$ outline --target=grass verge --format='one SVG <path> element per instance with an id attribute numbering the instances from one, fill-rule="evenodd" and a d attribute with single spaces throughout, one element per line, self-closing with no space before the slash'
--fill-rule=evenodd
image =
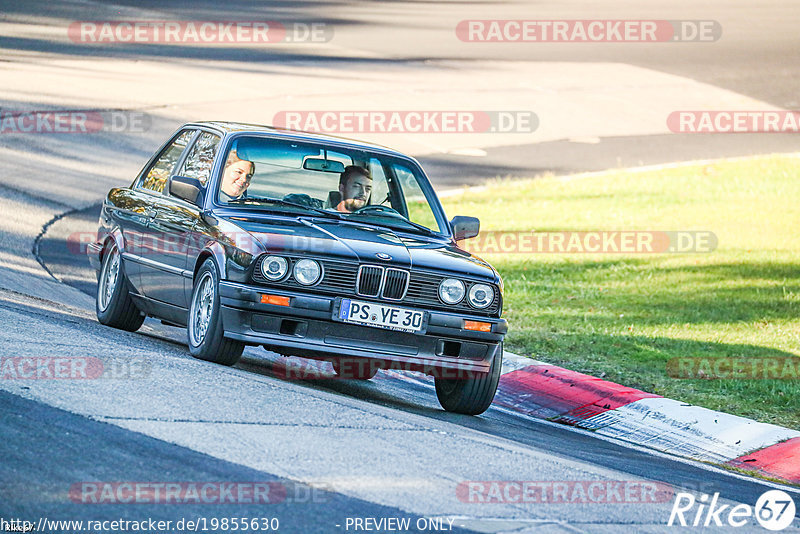
<path id="1" fill-rule="evenodd" d="M 667 376 L 667 361 L 685 357 L 746 359 L 791 358 L 800 367 L 800 156 L 768 156 L 756 158 L 637 171 L 618 171 L 573 178 L 547 176 L 529 180 L 489 182 L 488 186 L 442 198 L 447 213 L 479 216 L 483 230 L 528 232 L 654 230 L 682 231 L 711 230 L 718 238 L 718 247 L 711 253 L 665 254 L 486 254 L 482 256 L 499 270 L 505 282 L 504 313 L 510 324 L 507 348 L 537 359 L 686 402 L 800 430 L 800 376 L 789 371 L 781 374 L 789 379 L 678 379 Z"/>

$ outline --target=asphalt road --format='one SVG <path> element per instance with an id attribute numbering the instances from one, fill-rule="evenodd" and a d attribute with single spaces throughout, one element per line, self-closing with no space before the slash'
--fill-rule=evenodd
<path id="1" fill-rule="evenodd" d="M 254 518 L 278 519 L 280 529 L 287 531 L 329 531 L 338 524 L 344 525 L 348 516 L 392 517 L 405 516 L 416 522 L 419 518 L 398 509 L 375 504 L 281 478 L 126 430 L 110 424 L 92 420 L 2 391 L 0 395 L 3 437 L 0 452 L 6 460 L 0 466 L 0 476 L 5 482 L 0 492 L 0 516 L 6 519 L 19 518 L 33 522 L 75 520 L 111 521 L 116 520 L 140 521 L 146 518 L 156 521 L 172 521 L 175 526 L 183 518 L 193 521 L 203 518 L 221 517 Z M 178 505 L 145 502 L 135 506 L 122 502 L 99 504 L 83 503 L 83 495 L 95 495 L 82 489 L 81 483 L 98 481 L 177 482 L 221 483 L 230 481 L 258 483 L 273 491 L 273 497 L 264 499 L 267 503 L 227 502 L 211 504 L 194 502 Z"/>
<path id="2" fill-rule="evenodd" d="M 720 134 L 678 135 L 666 133 L 666 112 L 681 109 L 797 109 L 800 104 L 800 41 L 795 30 L 800 23 L 800 5 L 776 0 L 757 3 L 716 0 L 700 4 L 686 0 L 642 3 L 619 1 L 599 5 L 587 0 L 552 4 L 533 2 L 240 2 L 227 3 L 222 14 L 216 2 L 55 2 L 36 0 L 25 2 L 0 1 L 0 53 L 9 68 L 21 63 L 42 67 L 10 72 L 5 97 L 0 100 L 2 109 L 107 108 L 137 109 L 151 113 L 156 123 L 141 135 L 126 135 L 126 142 L 155 148 L 167 132 L 188 121 L 210 119 L 209 112 L 228 119 L 270 122 L 278 109 L 452 109 L 453 105 L 471 109 L 529 109 L 543 119 L 537 136 L 512 135 L 442 141 L 442 136 L 373 135 L 367 132 L 350 136 L 372 139 L 418 155 L 438 187 L 480 182 L 496 176 L 527 177 L 545 172 L 566 173 L 687 160 L 796 150 L 797 134 L 739 135 Z M 721 37 L 715 42 L 657 43 L 471 43 L 458 40 L 454 29 L 461 19 L 631 19 L 716 20 L 721 26 Z M 69 39 L 66 29 L 75 21 L 120 20 L 253 20 L 321 22 L 332 28 L 330 42 L 256 46 L 118 43 L 107 45 L 89 45 Z M 113 86 L 97 73 L 117 74 L 114 64 L 130 70 Z M 373 86 L 377 73 L 387 73 L 389 85 Z M 239 76 L 259 73 L 259 82 L 250 86 Z M 631 66 L 637 73 L 618 73 L 617 65 Z M 691 80 L 691 85 L 672 87 L 674 80 Z M 497 67 L 507 63 L 511 73 L 497 73 Z M 477 147 L 485 156 L 462 155 Z M 570 68 L 588 71 L 584 80 Z M 612 91 L 620 98 L 596 98 Z M 122 176 L 130 176 L 137 168 L 130 165 Z M 44 90 L 30 91 L 40 83 L 49 84 Z M 54 73 L 45 66 L 58 63 Z M 74 158 L 80 150 L 67 149 Z M 588 68 L 600 64 L 599 73 Z M 454 80 L 458 71 L 467 75 Z"/>
<path id="3" fill-rule="evenodd" d="M 790 1 L 768 0 L 755 3 L 742 0 L 713 0 L 700 3 L 689 0 L 660 0 L 644 3 L 622 0 L 600 4 L 589 0 L 549 3 L 526 1 L 445 1 L 441 2 L 297 1 L 250 2 L 243 0 L 227 2 L 223 11 L 214 0 L 82 2 L 15 1 L 4 0 L 0 5 L 4 20 L 29 24 L 47 23 L 54 26 L 79 20 L 111 20 L 139 17 L 151 20 L 263 20 L 283 22 L 306 21 L 324 22 L 334 28 L 330 46 L 307 44 L 302 46 L 249 49 L 222 47 L 126 45 L 87 47 L 70 41 L 53 32 L 49 37 L 3 35 L 0 46 L 10 56 L 42 57 L 72 55 L 82 58 L 107 57 L 141 60 L 146 58 L 228 60 L 245 63 L 314 62 L 321 59 L 346 69 L 350 64 L 379 65 L 389 63 L 437 60 L 520 60 L 530 62 L 622 62 L 698 80 L 789 109 L 800 107 L 800 51 L 796 29 L 800 21 L 800 5 Z M 578 44 L 574 43 L 465 43 L 455 37 L 455 24 L 466 19 L 550 19 L 618 19 L 714 20 L 722 26 L 721 38 L 715 42 Z"/>
<path id="4" fill-rule="evenodd" d="M 769 483 L 597 438 L 588 433 L 493 408 L 481 417 L 463 417 L 441 412 L 430 383 L 381 374 L 367 384 L 332 379 L 285 380 L 280 373 L 284 358 L 250 348 L 236 368 L 223 368 L 189 358 L 182 331 L 148 320 L 140 333 L 128 334 L 100 326 L 93 317 L 93 279 L 84 258 L 67 247 L 68 236 L 94 229 L 98 203 L 109 188 L 128 183 L 163 138 L 184 121 L 220 117 L 267 119 L 278 109 L 345 109 L 349 106 L 476 106 L 480 109 L 535 109 L 543 120 L 540 137 L 389 137 L 378 140 L 416 154 L 440 189 L 499 176 L 527 176 L 760 153 L 796 151 L 796 135 L 677 135 L 665 133 L 662 111 L 700 105 L 798 108 L 800 6 L 787 2 L 610 2 L 575 1 L 552 4 L 528 2 L 232 2 L 114 2 L 0 2 L 0 105 L 1 110 L 62 109 L 117 109 L 145 111 L 151 118 L 146 130 L 79 135 L 0 134 L 0 357 L 94 357 L 117 374 L 94 380 L 0 380 L 0 519 L 100 519 L 278 517 L 283 532 L 346 532 L 347 518 L 430 518 L 475 532 L 665 532 L 673 499 L 652 503 L 477 503 L 459 498 L 459 484 L 469 481 L 659 482 L 700 495 L 718 492 L 725 503 L 754 503 Z M 715 43 L 510 45 L 464 43 L 453 37 L 455 24 L 468 18 L 570 18 L 718 20 L 723 37 Z M 233 20 L 324 21 L 335 29 L 330 43 L 267 47 L 132 45 L 88 46 L 68 40 L 65 28 L 75 20 Z M 301 496 L 268 504 L 87 504 L 70 497 L 70 488 L 83 482 L 114 483 L 268 482 Z M 740 531 L 763 531 L 752 522 Z"/>
<path id="5" fill-rule="evenodd" d="M 249 348 L 240 364 L 230 369 L 193 360 L 179 341 L 183 332 L 148 321 L 144 333 L 121 333 L 96 324 L 90 310 L 65 306 L 4 291 L 0 295 L 0 319 L 4 326 L 3 347 L 19 347 L 11 354 L 3 348 L 3 357 L 57 355 L 100 359 L 111 376 L 89 380 L 3 380 L 1 393 L 3 449 L 1 517 L 89 520 L 117 518 L 173 520 L 188 517 L 219 518 L 242 514 L 277 517 L 288 532 L 338 532 L 346 517 L 446 517 L 467 530 L 485 532 L 534 530 L 549 526 L 555 531 L 614 532 L 626 525 L 640 532 L 661 532 L 669 517 L 674 491 L 688 490 L 698 495 L 719 492 L 725 501 L 753 503 L 768 485 L 712 468 L 597 439 L 589 433 L 524 417 L 495 408 L 478 418 L 442 413 L 430 383 L 405 380 L 382 372 L 369 383 L 336 380 L 330 376 L 312 380 L 286 379 L 281 370 L 284 358 Z M 273 482 L 291 488 L 291 495 L 314 496 L 256 506 L 154 503 L 101 505 L 84 502 L 70 490 L 82 483 L 202 483 L 219 481 L 240 483 Z M 497 480 L 664 483 L 671 493 L 656 503 L 471 503 L 456 491 L 462 482 Z"/>

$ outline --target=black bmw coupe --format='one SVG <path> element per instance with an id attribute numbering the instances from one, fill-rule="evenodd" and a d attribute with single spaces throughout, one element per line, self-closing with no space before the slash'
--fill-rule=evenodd
<path id="1" fill-rule="evenodd" d="M 135 332 L 147 316 L 187 329 L 190 352 L 195 357 L 225 365 L 235 365 L 247 344 L 283 354 L 331 361 L 336 372 L 353 379 L 371 379 L 379 369 L 411 370 L 433 375 L 438 399 L 447 411 L 479 415 L 490 406 L 497 387 L 503 354 L 502 342 L 508 326 L 502 314 L 502 280 L 491 265 L 460 248 L 457 242 L 478 235 L 478 219 L 458 216 L 449 221 L 428 179 L 415 159 L 383 147 L 332 137 L 255 125 L 207 122 L 188 124 L 177 131 L 152 157 L 129 187 L 111 189 L 102 205 L 97 242 L 87 248 L 91 264 L 98 273 L 97 318 L 106 325 Z"/>

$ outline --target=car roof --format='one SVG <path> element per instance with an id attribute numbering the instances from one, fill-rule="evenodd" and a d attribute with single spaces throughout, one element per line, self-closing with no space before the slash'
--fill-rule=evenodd
<path id="1" fill-rule="evenodd" d="M 266 133 L 286 138 L 319 142 L 325 143 L 330 142 L 337 144 L 344 144 L 351 147 L 378 151 L 408 159 L 414 159 L 407 155 L 382 145 L 352 139 L 343 137 L 266 125 L 221 121 L 201 121 L 187 124 L 183 127 L 202 126 L 217 129 L 227 134 L 236 133 Z"/>

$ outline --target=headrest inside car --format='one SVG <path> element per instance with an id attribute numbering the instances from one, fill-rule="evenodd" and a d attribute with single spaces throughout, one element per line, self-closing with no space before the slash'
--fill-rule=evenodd
<path id="1" fill-rule="evenodd" d="M 327 202 L 325 207 L 334 208 L 338 206 L 341 201 L 341 193 L 338 191 L 330 191 L 328 194 Z"/>

